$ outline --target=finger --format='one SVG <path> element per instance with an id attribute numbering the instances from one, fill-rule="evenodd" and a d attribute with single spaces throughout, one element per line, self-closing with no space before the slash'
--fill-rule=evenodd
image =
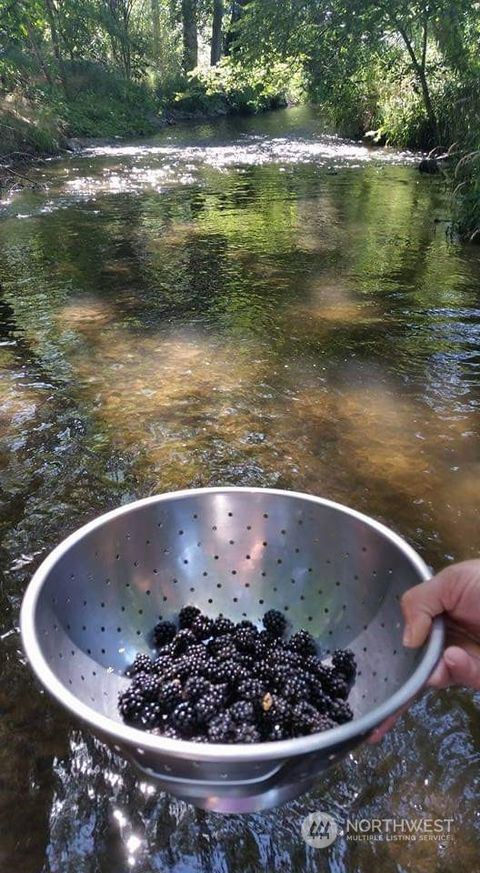
<path id="1" fill-rule="evenodd" d="M 440 661 L 428 681 L 428 685 L 438 689 L 447 687 L 451 685 L 461 685 L 476 689 L 480 689 L 480 659 L 473 654 L 462 647 L 456 646 L 449 646 L 445 651 Z"/>
<path id="2" fill-rule="evenodd" d="M 451 679 L 448 667 L 442 656 L 431 675 L 427 683 L 428 686 L 438 689 L 444 688 L 451 684 Z"/>
<path id="3" fill-rule="evenodd" d="M 480 659 L 468 652 L 464 649 L 457 646 L 450 646 L 444 651 L 443 660 L 446 664 L 451 679 L 450 684 L 462 685 L 476 690 L 480 690 Z"/>
<path id="4" fill-rule="evenodd" d="M 471 636 L 462 628 L 446 620 L 446 633 L 445 648 L 452 646 L 460 647 L 476 658 L 480 658 L 480 642 Z"/>
<path id="5" fill-rule="evenodd" d="M 368 739 L 368 744 L 376 744 L 380 742 L 388 731 L 391 729 L 397 720 L 400 714 L 400 711 L 384 720 L 379 726 L 372 731 Z"/>
<path id="6" fill-rule="evenodd" d="M 398 719 L 409 707 L 413 701 L 413 697 L 409 702 L 401 707 L 394 713 L 388 717 L 372 731 L 368 739 L 368 744 L 376 744 L 382 740 L 385 735 L 394 725 Z"/>
<path id="7" fill-rule="evenodd" d="M 436 576 L 406 591 L 401 600 L 401 605 L 405 621 L 405 627 L 403 641 L 404 645 L 410 647 L 417 647 L 424 642 L 430 630 L 433 617 L 447 610 L 452 599 L 451 582 L 450 573 L 443 571 Z"/>

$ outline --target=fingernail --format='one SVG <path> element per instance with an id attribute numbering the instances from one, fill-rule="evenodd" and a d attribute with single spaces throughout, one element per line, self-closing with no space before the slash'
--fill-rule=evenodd
<path id="1" fill-rule="evenodd" d="M 403 645 L 407 647 L 411 645 L 412 639 L 412 635 L 410 627 L 409 626 L 405 628 L 403 635 Z"/>

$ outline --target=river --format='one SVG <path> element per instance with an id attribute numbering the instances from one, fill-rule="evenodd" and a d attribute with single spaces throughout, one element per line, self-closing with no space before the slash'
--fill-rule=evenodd
<path id="1" fill-rule="evenodd" d="M 62 537 L 99 513 L 136 498 L 171 489 L 220 484 L 271 486 L 313 492 L 348 504 L 385 522 L 405 536 L 432 567 L 478 554 L 480 494 L 479 413 L 480 391 L 480 249 L 458 246 L 448 225 L 449 206 L 442 179 L 420 176 L 413 154 L 373 149 L 324 135 L 321 119 L 309 108 L 293 108 L 254 118 L 229 118 L 168 128 L 151 140 L 98 146 L 32 169 L 38 184 L 0 205 L 0 470 L 2 534 L 0 604 L 0 868 L 11 873 L 105 873 L 169 871 L 173 873 L 283 871 L 421 873 L 478 870 L 480 729 L 477 697 L 464 690 L 425 693 L 378 748 L 365 747 L 325 775 L 314 792 L 277 810 L 243 817 L 210 815 L 156 791 L 66 717 L 35 685 L 21 653 L 17 622 L 22 593 L 36 565 Z M 307 848 L 299 832 L 304 815 L 317 809 L 332 814 L 341 826 L 349 818 L 453 818 L 453 840 L 350 842 L 342 835 L 326 850 Z"/>

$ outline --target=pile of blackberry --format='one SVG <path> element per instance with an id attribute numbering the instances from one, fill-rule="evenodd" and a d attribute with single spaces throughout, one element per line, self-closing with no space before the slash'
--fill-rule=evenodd
<path id="1" fill-rule="evenodd" d="M 157 653 L 155 659 L 146 654 L 138 654 L 127 672 L 132 684 L 119 697 L 119 711 L 126 722 L 159 735 L 205 743 L 253 743 L 286 739 L 323 731 L 351 720 L 354 716 L 346 699 L 356 675 L 356 661 L 349 649 L 339 649 L 332 654 L 330 667 L 321 661 L 312 634 L 302 629 L 286 637 L 287 624 L 284 614 L 270 609 L 263 617 L 263 630 L 246 620 L 236 623 L 221 615 L 212 620 L 194 606 L 184 606 L 178 616 L 178 625 L 168 621 L 160 621 L 153 630 L 153 638 Z"/>

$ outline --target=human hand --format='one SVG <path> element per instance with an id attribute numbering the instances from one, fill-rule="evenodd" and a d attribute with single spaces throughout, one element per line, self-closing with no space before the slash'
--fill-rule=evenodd
<path id="1" fill-rule="evenodd" d="M 427 684 L 438 689 L 451 685 L 460 685 L 480 690 L 480 560 L 476 559 L 449 566 L 429 580 L 411 588 L 403 595 L 401 603 L 405 621 L 403 642 L 406 647 L 419 647 L 428 635 L 434 616 L 444 613 L 445 617 L 446 633 L 446 645 L 442 656 Z M 371 733 L 370 742 L 378 742 L 392 726 L 406 706 L 386 720 Z"/>

